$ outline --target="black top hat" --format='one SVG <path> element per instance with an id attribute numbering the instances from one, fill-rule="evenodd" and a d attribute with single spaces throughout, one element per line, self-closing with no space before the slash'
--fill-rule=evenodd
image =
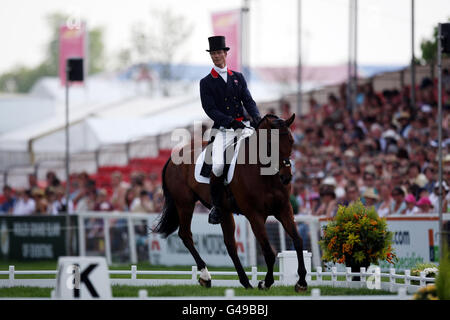
<path id="1" fill-rule="evenodd" d="M 205 50 L 209 52 L 213 51 L 222 50 L 228 51 L 230 48 L 226 46 L 225 41 L 225 37 L 223 36 L 213 36 L 208 38 L 209 44 L 209 50 Z"/>

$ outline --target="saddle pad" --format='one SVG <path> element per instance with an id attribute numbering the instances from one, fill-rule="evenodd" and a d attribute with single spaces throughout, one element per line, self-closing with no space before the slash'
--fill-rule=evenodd
<path id="1" fill-rule="evenodd" d="M 195 179 L 198 183 L 202 183 L 209 184 L 210 181 L 210 177 L 205 177 L 201 175 L 202 168 L 204 165 L 204 160 L 206 152 L 206 147 L 198 157 L 195 164 Z M 224 180 L 224 184 L 228 184 L 231 183 L 234 173 L 235 167 L 237 160 L 238 152 L 235 152 L 231 161 L 229 167 L 227 174 Z M 239 137 L 237 141 L 235 150 L 239 151 L 241 142 L 246 138 L 252 135 L 256 131 L 249 129 L 244 129 Z"/>

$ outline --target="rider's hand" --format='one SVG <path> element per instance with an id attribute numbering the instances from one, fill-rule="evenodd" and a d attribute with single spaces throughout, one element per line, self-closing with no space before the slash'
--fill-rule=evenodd
<path id="1" fill-rule="evenodd" d="M 233 128 L 235 130 L 240 129 L 244 129 L 246 127 L 242 122 L 235 120 L 234 119 L 231 123 L 231 128 Z"/>

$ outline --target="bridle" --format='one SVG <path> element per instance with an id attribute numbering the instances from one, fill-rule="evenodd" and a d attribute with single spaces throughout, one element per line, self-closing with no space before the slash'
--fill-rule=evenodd
<path id="1" fill-rule="evenodd" d="M 278 118 L 279 119 L 275 119 L 272 123 L 274 124 L 278 124 L 280 128 L 271 128 L 279 130 L 274 134 L 281 135 L 287 135 L 290 133 L 289 132 L 288 128 L 284 125 L 284 121 Z M 291 164 L 290 159 L 289 157 L 285 158 L 281 158 L 281 162 L 279 165 L 279 170 L 283 169 L 284 168 L 291 168 Z M 283 129 L 286 128 L 286 130 L 281 130 L 279 129 Z"/>

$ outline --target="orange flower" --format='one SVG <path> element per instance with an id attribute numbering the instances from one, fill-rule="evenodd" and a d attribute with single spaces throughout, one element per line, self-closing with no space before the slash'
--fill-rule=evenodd
<path id="1" fill-rule="evenodd" d="M 377 225 L 377 221 L 375 220 L 371 220 L 370 223 L 372 225 Z"/>
<path id="2" fill-rule="evenodd" d="M 346 244 L 343 244 L 343 247 L 342 251 L 343 253 L 346 252 L 350 254 L 351 253 L 352 245 L 348 244 L 344 243 Z"/>

